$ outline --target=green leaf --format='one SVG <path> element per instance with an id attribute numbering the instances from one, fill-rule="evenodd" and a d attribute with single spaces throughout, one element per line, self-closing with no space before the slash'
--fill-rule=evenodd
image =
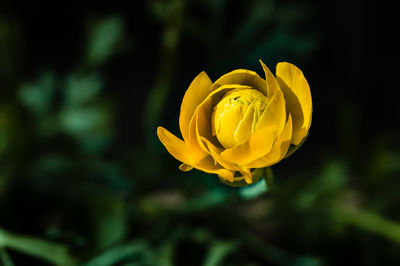
<path id="1" fill-rule="evenodd" d="M 4 264 L 1 265 L 8 266 L 14 266 L 14 264 L 7 252 L 3 247 L 2 249 L 0 244 L 0 262 Z"/>
<path id="2" fill-rule="evenodd" d="M 85 76 L 80 76 L 73 74 L 67 77 L 65 89 L 66 95 L 66 104 L 69 105 L 79 104 L 83 104 L 93 99 L 98 93 L 102 87 L 102 82 L 98 74 L 93 74 Z"/>
<path id="3" fill-rule="evenodd" d="M 215 241 L 210 247 L 203 263 L 203 266 L 214 266 L 223 265 L 222 263 L 227 256 L 238 248 L 237 244 L 231 241 Z"/>
<path id="4" fill-rule="evenodd" d="M 154 254 L 149 250 L 151 250 L 145 242 L 141 241 L 136 241 L 122 245 L 116 247 L 106 251 L 105 253 L 101 254 L 84 265 L 87 266 L 106 266 L 117 265 L 117 263 L 129 257 L 135 256 L 139 256 L 139 255 L 143 256 L 142 260 L 145 260 L 153 264 L 148 264 L 153 266 L 155 261 Z M 141 265 L 143 264 L 138 264 Z"/>
<path id="5" fill-rule="evenodd" d="M 94 227 L 96 238 L 97 246 L 102 250 L 118 243 L 123 239 L 127 231 L 127 222 L 126 211 L 125 206 L 123 200 L 119 197 L 115 197 L 102 194 L 93 199 L 93 202 L 91 206 Z"/>
<path id="6" fill-rule="evenodd" d="M 227 197 L 227 193 L 223 190 L 216 189 L 214 190 L 209 192 L 202 196 L 194 198 L 193 200 L 187 202 L 185 208 L 187 211 L 194 212 L 214 206 L 219 204 L 225 201 Z"/>
<path id="7" fill-rule="evenodd" d="M 22 102 L 32 113 L 38 117 L 45 115 L 49 112 L 53 99 L 55 91 L 56 81 L 53 72 L 47 72 L 42 74 L 37 82 L 24 84 L 20 87 L 18 91 L 18 95 Z"/>
<path id="8" fill-rule="evenodd" d="M 117 46 L 122 39 L 124 25 L 121 19 L 117 17 L 111 17 L 100 22 L 93 26 L 89 33 L 89 37 L 87 45 L 87 52 L 86 61 L 91 65 L 99 65 L 104 63 L 111 56 L 115 53 Z"/>
<path id="9" fill-rule="evenodd" d="M 101 126 L 104 122 L 104 116 L 103 112 L 105 111 L 100 108 L 89 107 L 85 108 L 69 108 L 64 110 L 61 114 L 61 118 L 62 124 L 66 132 L 71 134 L 76 135 L 82 134 L 89 131 L 94 131 Z"/>
<path id="10" fill-rule="evenodd" d="M 38 238 L 14 234 L 1 229 L 0 230 L 0 248 L 8 248 L 29 255 L 43 259 L 56 265 L 76 265 L 75 259 L 70 255 L 68 250 L 66 246 L 61 244 L 55 243 Z"/>

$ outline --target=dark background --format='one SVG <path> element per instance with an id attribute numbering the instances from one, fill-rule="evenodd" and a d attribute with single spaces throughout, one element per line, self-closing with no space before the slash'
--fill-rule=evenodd
<path id="1" fill-rule="evenodd" d="M 0 1 L 0 264 L 11 265 L 299 265 L 395 265 L 399 263 L 400 233 L 400 156 L 397 66 L 398 31 L 394 7 L 379 1 L 303 1 L 152 0 L 146 1 L 85 5 L 81 2 L 44 4 Z M 178 118 L 181 99 L 190 82 L 204 69 L 213 80 L 234 69 L 245 68 L 262 73 L 259 58 L 274 72 L 277 61 L 288 61 L 301 68 L 310 85 L 313 99 L 313 121 L 308 139 L 297 153 L 273 167 L 276 185 L 263 194 L 258 185 L 251 190 L 231 188 L 219 183 L 218 177 L 195 170 L 184 174 L 178 170 L 179 162 L 169 155 L 156 137 L 156 127 L 161 124 L 179 136 Z"/>

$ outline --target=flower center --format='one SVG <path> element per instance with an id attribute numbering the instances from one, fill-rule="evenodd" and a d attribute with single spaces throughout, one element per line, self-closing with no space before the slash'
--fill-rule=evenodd
<path id="1" fill-rule="evenodd" d="M 217 137 L 222 146 L 226 148 L 231 148 L 245 142 L 255 130 L 258 120 L 267 106 L 268 102 L 267 98 L 259 91 L 252 89 L 236 89 L 238 90 L 233 90 L 227 93 L 215 107 L 212 116 L 212 134 Z"/>

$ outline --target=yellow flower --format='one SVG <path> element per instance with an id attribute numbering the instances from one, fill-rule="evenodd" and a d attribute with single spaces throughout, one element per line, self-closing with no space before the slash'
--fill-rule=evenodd
<path id="1" fill-rule="evenodd" d="M 301 70 L 292 64 L 285 62 L 278 63 L 276 69 L 276 78 L 270 71 L 260 59 L 265 75 L 264 80 L 255 72 L 243 69 L 238 69 L 224 75 L 213 83 L 205 72 L 200 73 L 192 82 L 185 94 L 181 106 L 179 125 L 183 140 L 178 138 L 163 127 L 158 127 L 157 132 L 159 138 L 170 154 L 182 163 L 180 167 L 181 171 L 188 171 L 195 168 L 205 172 L 217 174 L 222 182 L 234 186 L 240 186 L 257 182 L 262 175 L 259 170 L 277 163 L 290 154 L 300 146 L 307 135 L 311 124 L 312 112 L 312 102 L 310 88 Z"/>

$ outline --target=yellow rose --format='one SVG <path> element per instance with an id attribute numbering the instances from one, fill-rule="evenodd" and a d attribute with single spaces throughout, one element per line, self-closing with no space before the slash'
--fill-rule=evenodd
<path id="1" fill-rule="evenodd" d="M 195 168 L 205 172 L 217 174 L 222 182 L 234 186 L 248 185 L 258 181 L 262 175 L 259 170 L 277 163 L 290 154 L 299 147 L 307 135 L 311 124 L 312 112 L 312 102 L 310 88 L 301 70 L 289 63 L 283 62 L 277 64 L 275 77 L 260 59 L 265 75 L 265 81 L 255 72 L 243 69 L 238 69 L 224 75 L 213 83 L 205 72 L 200 73 L 192 82 L 185 94 L 182 102 L 179 123 L 183 141 L 162 127 L 158 127 L 157 132 L 159 138 L 170 154 L 182 163 L 179 168 L 183 171 L 188 171 Z"/>

